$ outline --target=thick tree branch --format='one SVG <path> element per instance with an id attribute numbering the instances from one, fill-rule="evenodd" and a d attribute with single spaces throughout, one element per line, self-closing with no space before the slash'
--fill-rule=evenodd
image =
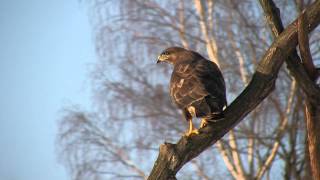
<path id="1" fill-rule="evenodd" d="M 298 42 L 300 53 L 302 60 L 303 65 L 310 78 L 314 81 L 317 77 L 317 71 L 312 59 L 312 58 L 309 45 L 309 40 L 307 30 L 307 21 L 305 17 L 305 13 L 302 13 L 299 18 L 298 21 Z"/>
<path id="2" fill-rule="evenodd" d="M 311 101 L 307 93 L 306 106 L 305 110 L 306 118 L 307 131 L 308 141 L 308 148 L 310 160 L 310 164 L 314 180 L 320 180 L 320 135 L 318 131 L 320 127 L 320 104 L 315 103 Z M 304 14 L 302 13 L 299 18 L 298 23 L 298 41 L 300 53 L 302 60 L 304 66 L 310 78 L 314 81 L 317 79 L 317 71 L 313 63 L 313 62 L 309 46 L 309 40 L 306 25 L 307 21 Z"/>
<path id="3" fill-rule="evenodd" d="M 301 14 L 298 20 L 298 32 L 299 48 L 302 59 L 301 61 L 295 50 L 290 57 L 285 60 L 291 73 L 297 81 L 299 85 L 303 90 L 306 95 L 306 120 L 308 140 L 308 145 L 310 161 L 313 176 L 315 180 L 320 178 L 320 134 L 317 132 L 320 127 L 320 99 L 319 101 L 320 94 L 320 90 L 314 82 L 318 75 L 317 71 L 313 63 L 313 62 L 309 47 L 308 30 L 308 19 L 305 14 L 305 10 Z M 278 9 L 275 5 L 272 0 L 260 0 L 261 5 L 265 12 L 267 18 L 266 18 L 272 30 L 274 36 L 276 37 L 283 31 L 283 26 L 280 17 L 280 13 Z M 319 1 L 315 2 L 319 4 Z"/>
<path id="4" fill-rule="evenodd" d="M 290 55 L 289 57 L 285 59 L 286 63 L 291 74 L 296 80 L 299 87 L 301 87 L 303 91 L 311 97 L 314 102 L 320 102 L 320 90 L 309 76 L 304 67 L 302 63 L 301 64 L 302 61 L 298 55 L 296 50 L 294 50 Z M 260 3 L 263 9 L 265 14 L 266 20 L 269 25 L 274 37 L 276 38 L 282 33 L 284 28 L 280 17 L 280 12 L 278 8 L 277 8 L 272 0 L 260 0 Z M 308 26 L 308 31 L 310 31 L 310 25 L 308 22 L 307 28 Z M 313 6 L 319 3 L 319 1 L 316 1 L 313 5 Z M 310 8 L 309 8 L 305 11 L 309 11 Z M 309 15 L 307 19 L 308 21 L 309 19 Z"/>
<path id="5" fill-rule="evenodd" d="M 315 180 L 320 180 L 320 135 L 319 131 L 320 127 L 320 106 L 318 105 L 313 104 L 308 98 L 306 102 L 306 106 L 305 110 L 306 118 L 307 131 L 308 141 L 308 148 L 310 160 L 311 171 Z"/>
<path id="6" fill-rule="evenodd" d="M 189 161 L 194 158 L 221 138 L 230 130 L 235 126 L 249 113 L 265 98 L 267 97 L 274 88 L 278 72 L 284 60 L 297 46 L 297 21 L 295 21 L 288 26 L 284 32 L 280 35 L 266 52 L 258 66 L 253 76 L 251 81 L 247 87 L 228 107 L 224 112 L 225 114 L 225 119 L 216 123 L 212 123 L 205 127 L 200 129 L 199 134 L 189 137 L 184 136 L 179 140 L 177 144 L 166 143 L 161 145 L 159 154 L 148 180 L 161 180 L 176 179 L 175 176 L 178 171 Z M 320 1 L 316 1 L 313 5 L 310 6 L 306 12 L 306 17 L 308 21 L 309 32 L 315 28 L 320 22 Z"/>

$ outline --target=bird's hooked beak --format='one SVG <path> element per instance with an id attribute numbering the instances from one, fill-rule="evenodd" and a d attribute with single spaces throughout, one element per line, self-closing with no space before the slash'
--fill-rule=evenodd
<path id="1" fill-rule="evenodd" d="M 160 57 L 162 55 L 159 55 L 156 62 L 157 64 L 161 62 Z"/>
<path id="2" fill-rule="evenodd" d="M 169 59 L 169 55 L 166 55 L 163 54 L 159 55 L 157 60 L 157 64 L 166 60 Z"/>

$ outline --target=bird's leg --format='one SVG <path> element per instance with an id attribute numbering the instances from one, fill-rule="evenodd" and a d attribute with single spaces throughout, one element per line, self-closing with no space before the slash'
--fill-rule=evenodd
<path id="1" fill-rule="evenodd" d="M 189 136 L 193 134 L 199 134 L 198 130 L 196 128 L 195 130 L 192 122 L 192 119 L 190 119 L 189 122 L 189 132 L 185 134 L 187 135 L 185 136 Z"/>
<path id="2" fill-rule="evenodd" d="M 199 133 L 198 130 L 194 129 L 194 127 L 192 121 L 192 117 L 196 115 L 195 112 L 195 108 L 191 106 L 187 108 L 186 107 L 183 111 L 183 114 L 186 119 L 189 123 L 189 131 L 185 133 L 186 136 L 190 136 L 192 134 L 197 134 Z"/>
<path id="3" fill-rule="evenodd" d="M 200 129 L 201 128 L 205 127 L 208 123 L 206 119 L 204 118 L 203 117 L 200 125 Z"/>
<path id="4" fill-rule="evenodd" d="M 188 134 L 192 134 L 191 133 L 193 129 L 193 126 L 192 119 L 190 119 L 189 122 L 189 130 Z"/>

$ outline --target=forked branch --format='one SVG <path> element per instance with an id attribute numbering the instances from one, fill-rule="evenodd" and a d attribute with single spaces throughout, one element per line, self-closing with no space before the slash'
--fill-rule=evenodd
<path id="1" fill-rule="evenodd" d="M 308 146 L 310 161 L 311 168 L 313 176 L 315 180 L 320 180 L 320 165 L 319 161 L 320 157 L 320 149 L 319 145 L 320 137 L 318 130 L 320 127 L 320 104 L 319 106 L 320 98 L 320 90 L 314 82 L 318 75 L 315 67 L 313 63 L 309 47 L 308 36 L 308 27 L 309 23 L 307 21 L 311 19 L 307 18 L 306 17 L 305 13 L 302 13 L 299 18 L 298 23 L 298 31 L 299 47 L 302 60 L 298 56 L 296 51 L 293 51 L 289 58 L 286 59 L 286 63 L 288 64 L 288 68 L 300 87 L 302 88 L 306 96 L 306 120 L 308 140 Z M 269 24 L 274 36 L 276 37 L 282 32 L 283 28 L 282 22 L 280 17 L 280 13 L 278 9 L 272 0 L 260 0 L 260 3 L 263 8 Z M 319 4 L 319 1 L 315 2 Z"/>
<path id="2" fill-rule="evenodd" d="M 176 179 L 175 176 L 182 166 L 194 158 L 221 138 L 234 127 L 249 113 L 270 94 L 274 88 L 278 72 L 284 61 L 297 46 L 297 19 L 285 29 L 266 52 L 259 64 L 249 84 L 244 90 L 228 107 L 225 111 L 225 119 L 216 123 L 212 123 L 203 128 L 199 129 L 200 134 L 189 137 L 183 137 L 175 144 L 167 143 L 160 145 L 160 151 L 148 180 L 161 180 Z M 306 11 L 306 18 L 308 21 L 308 32 L 312 31 L 320 22 L 320 1 L 315 1 Z"/>

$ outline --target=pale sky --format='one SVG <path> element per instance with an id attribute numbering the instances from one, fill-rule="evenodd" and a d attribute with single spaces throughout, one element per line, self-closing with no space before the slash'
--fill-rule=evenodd
<path id="1" fill-rule="evenodd" d="M 0 0 L 0 129 L 0 180 L 65 180 L 69 179 L 65 168 L 57 162 L 57 156 L 55 152 L 55 140 L 57 132 L 57 121 L 61 115 L 61 110 L 64 105 L 79 104 L 86 108 L 90 107 L 90 93 L 88 64 L 96 62 L 91 28 L 88 16 L 88 7 L 85 3 L 81 3 L 77 0 L 56 0 L 52 1 L 40 0 Z"/>

